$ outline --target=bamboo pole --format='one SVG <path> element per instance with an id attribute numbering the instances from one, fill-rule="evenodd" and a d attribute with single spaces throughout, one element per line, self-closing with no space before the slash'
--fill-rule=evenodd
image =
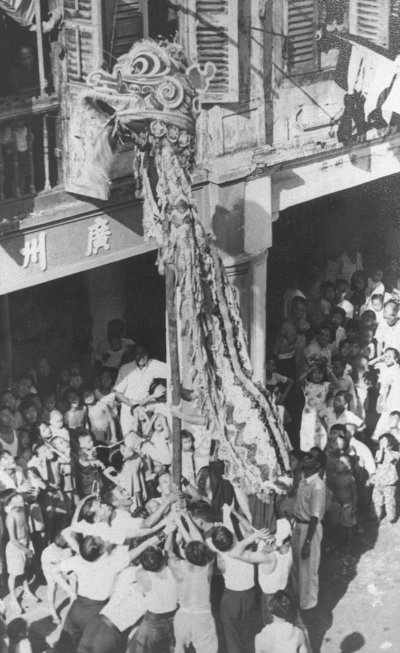
<path id="1" fill-rule="evenodd" d="M 166 302 L 168 326 L 168 344 L 171 379 L 171 394 L 172 404 L 178 406 L 180 403 L 180 368 L 179 363 L 178 332 L 175 283 L 175 276 L 172 268 L 169 264 L 166 269 L 165 280 L 166 278 Z M 172 476 L 174 484 L 179 488 L 181 484 L 181 438 L 180 434 L 181 430 L 181 420 L 176 417 L 172 417 L 172 446 L 173 450 L 172 467 Z"/>

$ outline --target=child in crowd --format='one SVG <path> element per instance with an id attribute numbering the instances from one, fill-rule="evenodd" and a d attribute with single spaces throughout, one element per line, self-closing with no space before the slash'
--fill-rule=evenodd
<path id="1" fill-rule="evenodd" d="M 150 438 L 143 444 L 142 451 L 149 456 L 153 463 L 157 466 L 170 467 L 172 460 L 172 454 L 171 433 L 165 416 L 156 412 L 149 427 Z"/>
<path id="2" fill-rule="evenodd" d="M 57 403 L 56 396 L 55 392 L 50 392 L 43 397 L 43 407 L 41 415 L 41 421 L 47 423 L 45 424 L 50 424 L 50 413 L 57 408 Z"/>
<path id="3" fill-rule="evenodd" d="M 353 275 L 351 281 L 351 302 L 354 308 L 354 317 L 359 317 L 360 313 L 360 309 L 365 305 L 366 299 L 367 284 L 368 282 L 367 275 L 361 270 L 357 270 Z"/>
<path id="4" fill-rule="evenodd" d="M 349 288 L 349 284 L 346 280 L 342 279 L 336 280 L 334 285 L 335 295 L 335 305 L 341 308 L 345 311 L 346 319 L 353 319 L 354 313 L 354 308 L 352 303 L 348 300 Z"/>
<path id="5" fill-rule="evenodd" d="M 374 515 L 380 520 L 383 514 L 384 507 L 387 517 L 392 524 L 396 519 L 397 515 L 396 493 L 398 478 L 397 465 L 400 455 L 393 447 L 392 437 L 388 432 L 379 437 L 379 448 L 376 453 L 375 459 L 376 465 L 376 472 L 373 478 L 374 486 L 372 496 Z"/>
<path id="6" fill-rule="evenodd" d="M 94 391 L 95 396 L 98 401 L 102 401 L 108 405 L 112 412 L 114 418 L 118 417 L 117 404 L 114 391 L 112 393 L 113 384 L 114 380 L 113 375 L 111 370 L 107 368 L 102 368 L 99 375 L 99 382 L 97 386 Z"/>
<path id="7" fill-rule="evenodd" d="M 21 412 L 24 422 L 24 427 L 29 431 L 31 443 L 32 445 L 38 442 L 40 436 L 39 429 L 39 423 L 38 414 L 39 412 L 34 402 L 30 401 L 24 402 L 21 403 Z"/>
<path id="8" fill-rule="evenodd" d="M 356 482 L 353 473 L 351 457 L 348 453 L 340 453 L 336 463 L 336 469 L 330 480 L 330 484 L 333 494 L 333 501 L 330 508 L 331 521 L 335 524 L 340 524 L 344 529 L 346 534 L 347 550 L 350 550 L 354 526 L 357 524 L 357 495 Z"/>
<path id="9" fill-rule="evenodd" d="M 19 617 L 14 619 L 8 624 L 7 631 L 10 646 L 9 653 L 32 653 L 32 648 L 28 633 L 28 624 L 23 618 Z"/>
<path id="10" fill-rule="evenodd" d="M 291 379 L 277 372 L 278 364 L 277 356 L 271 355 L 267 357 L 265 369 L 266 373 L 266 385 L 267 389 L 274 393 L 277 401 L 280 404 L 284 404 L 287 397 L 293 385 L 294 381 Z"/>
<path id="11" fill-rule="evenodd" d="M 19 446 L 17 434 L 14 428 L 13 415 L 12 411 L 8 407 L 4 406 L 0 408 L 0 443 L 2 450 L 9 452 L 14 458 L 18 453 L 18 446 Z"/>
<path id="12" fill-rule="evenodd" d="M 109 407 L 105 402 L 97 400 L 93 392 L 88 391 L 83 394 L 85 409 L 85 426 L 93 435 L 96 441 L 99 442 L 109 444 L 115 444 L 117 441 L 116 427 L 112 413 Z"/>
<path id="13" fill-rule="evenodd" d="M 309 649 L 303 630 L 294 625 L 298 615 L 298 609 L 294 600 L 290 593 L 282 590 L 277 592 L 271 600 L 269 608 L 273 618 L 273 622 L 265 626 L 261 632 L 255 637 L 255 653 L 281 653 L 281 651 L 287 653 L 308 653 Z"/>
<path id="14" fill-rule="evenodd" d="M 389 416 L 388 425 L 389 431 L 398 443 L 400 443 L 400 411 L 395 410 L 391 412 Z"/>
<path id="15" fill-rule="evenodd" d="M 371 387 L 371 376 L 368 363 L 368 359 L 364 356 L 360 355 L 353 360 L 353 379 L 356 396 L 356 404 L 354 413 L 365 422 L 366 417 L 366 413 L 369 408 L 369 391 Z"/>
<path id="16" fill-rule="evenodd" d="M 194 447 L 195 441 L 194 437 L 190 432 L 186 430 L 182 430 L 181 433 L 182 466 L 182 475 L 191 485 L 196 486 L 196 480 L 194 460 Z"/>
<path id="17" fill-rule="evenodd" d="M 384 295 L 385 291 L 385 286 L 383 282 L 383 278 L 384 274 L 382 266 L 376 265 L 371 269 L 371 273 L 368 279 L 366 293 L 367 300 L 375 294 L 379 294 Z"/>
<path id="18" fill-rule="evenodd" d="M 23 470 L 25 473 L 27 470 L 29 461 L 31 460 L 33 453 L 30 436 L 29 429 L 21 427 L 18 432 L 18 446 L 17 463 Z"/>
<path id="19" fill-rule="evenodd" d="M 355 389 L 353 381 L 350 375 L 345 373 L 346 363 L 340 356 L 334 356 L 332 359 L 332 364 L 328 368 L 328 377 L 331 382 L 329 390 L 331 395 L 335 396 L 337 392 L 341 390 L 346 392 L 349 400 L 349 409 L 353 412 L 355 412 L 357 402 Z"/>
<path id="20" fill-rule="evenodd" d="M 82 404 L 82 401 L 78 393 L 74 390 L 69 390 L 65 393 L 65 397 L 68 403 L 69 407 L 67 411 L 64 416 L 64 420 L 66 425 L 69 430 L 77 430 L 84 427 L 85 415 L 85 410 Z"/>
<path id="21" fill-rule="evenodd" d="M 373 329 L 375 335 L 375 333 L 377 325 L 377 321 L 375 313 L 373 310 L 366 310 L 361 314 L 360 323 L 360 328 L 369 328 Z"/>
<path id="22" fill-rule="evenodd" d="M 365 306 L 365 312 L 370 311 L 374 313 L 375 319 L 375 323 L 378 324 L 382 323 L 383 319 L 384 294 L 373 294 L 370 299 Z M 363 312 L 362 315 L 366 315 Z"/>
<path id="23" fill-rule="evenodd" d="M 321 365 L 317 364 L 301 377 L 299 381 L 303 381 L 303 389 L 305 400 L 305 404 L 302 416 L 300 434 L 300 446 L 302 451 L 308 451 L 314 446 L 318 446 L 323 449 L 326 445 L 327 436 L 326 431 L 320 417 L 320 413 L 324 408 L 330 384 L 327 380 L 325 368 Z"/>
<path id="24" fill-rule="evenodd" d="M 20 614 L 22 610 L 18 602 L 16 591 L 16 582 L 18 578 L 22 579 L 24 595 L 33 599 L 37 600 L 30 590 L 28 583 L 28 564 L 34 554 L 30 536 L 29 526 L 25 516 L 24 501 L 22 496 L 11 490 L 10 495 L 5 505 L 6 519 L 6 527 L 9 538 L 5 551 L 8 571 L 8 586 L 11 596 L 11 602 L 13 609 L 16 613 Z"/>
<path id="25" fill-rule="evenodd" d="M 338 351 L 340 343 L 346 338 L 345 322 L 346 320 L 346 312 L 341 308 L 337 306 L 332 308 L 330 316 L 330 322 L 332 326 L 332 335 L 334 342 L 334 349 Z"/>
<path id="26" fill-rule="evenodd" d="M 128 495 L 132 497 L 134 506 L 138 507 L 143 505 L 147 498 L 147 492 L 145 482 L 145 465 L 141 450 L 143 444 L 143 440 L 133 432 L 129 432 L 125 437 L 119 448 L 119 450 L 112 454 L 110 463 L 117 469 L 116 483 L 126 491 Z M 115 460 L 120 456 L 120 464 Z"/>
<path id="27" fill-rule="evenodd" d="M 54 537 L 54 541 L 43 550 L 41 557 L 41 565 L 43 574 L 47 584 L 47 599 L 51 615 L 55 623 L 60 623 L 60 618 L 57 613 L 55 602 L 57 584 L 57 580 L 54 571 L 62 561 L 72 557 L 72 550 L 68 547 L 65 539 L 59 530 Z"/>
<path id="28" fill-rule="evenodd" d="M 320 284 L 320 306 L 321 312 L 323 319 L 327 319 L 330 315 L 334 299 L 334 284 L 329 281 L 325 281 Z"/>
<path id="29" fill-rule="evenodd" d="M 366 357 L 368 361 L 372 360 L 377 357 L 377 344 L 374 338 L 374 329 L 371 327 L 363 327 L 360 331 L 360 336 L 361 354 Z"/>
<path id="30" fill-rule="evenodd" d="M 104 464 L 98 459 L 92 435 L 84 433 L 78 436 L 78 459 L 75 467 L 76 487 L 79 498 L 83 498 L 93 493 L 95 487 L 101 488 L 103 484 L 101 477 L 101 473 L 104 469 Z"/>
<path id="31" fill-rule="evenodd" d="M 14 395 L 11 390 L 6 390 L 0 394 L 0 407 L 5 407 L 9 408 L 13 416 L 13 424 L 15 429 L 17 430 L 21 427 L 23 423 L 23 419 L 21 414 L 17 407 L 18 403 Z"/>
<path id="32" fill-rule="evenodd" d="M 62 414 L 59 410 L 55 410 L 50 413 L 50 424 L 49 424 L 51 432 L 53 438 L 58 437 L 63 439 L 68 442 L 70 441 L 69 433 L 67 429 L 64 425 L 64 419 Z"/>

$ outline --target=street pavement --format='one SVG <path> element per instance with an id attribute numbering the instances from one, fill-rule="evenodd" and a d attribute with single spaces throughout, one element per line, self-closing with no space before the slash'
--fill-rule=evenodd
<path id="1" fill-rule="evenodd" d="M 315 652 L 330 653 L 378 653 L 382 651 L 400 653 L 400 622 L 398 615 L 400 604 L 400 521 L 393 525 L 383 520 L 379 527 L 372 521 L 364 525 L 365 532 L 355 538 L 349 555 L 333 544 L 330 537 L 325 538 L 321 565 L 320 599 L 318 607 L 305 616 Z M 41 586 L 35 592 L 42 602 L 35 604 L 29 599 L 23 602 L 26 611 L 24 616 L 31 625 L 31 635 L 35 653 L 48 650 L 58 638 L 60 627 L 55 625 L 50 617 L 45 597 L 45 587 Z M 57 601 L 65 603 L 60 613 L 65 617 L 67 602 L 60 591 Z M 17 615 L 7 608 L 7 622 Z M 4 599 L 8 608 L 8 597 Z"/>

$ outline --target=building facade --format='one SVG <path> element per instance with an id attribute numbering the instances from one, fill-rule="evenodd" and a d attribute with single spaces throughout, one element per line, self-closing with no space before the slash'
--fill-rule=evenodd
<path id="1" fill-rule="evenodd" d="M 164 281 L 156 274 L 154 245 L 143 240 L 141 199 L 136 198 L 132 174 L 133 148 L 122 143 L 114 157 L 109 181 L 87 169 L 86 144 L 98 134 L 98 121 L 81 123 L 80 99 L 90 73 L 101 67 L 110 70 L 136 39 L 175 36 L 190 59 L 204 67 L 211 60 L 216 71 L 202 97 L 202 110 L 197 127 L 198 154 L 193 186 L 202 221 L 215 236 L 230 278 L 237 291 L 256 375 L 263 379 L 266 347 L 268 287 L 276 281 L 268 278 L 268 259 L 274 251 L 274 226 L 285 212 L 297 206 L 300 221 L 307 203 L 400 173 L 400 138 L 394 109 L 387 121 L 371 121 L 361 129 L 344 107 L 353 89 L 349 89 L 349 63 L 344 64 L 345 84 L 339 80 L 340 64 L 347 48 L 373 53 L 362 70 L 375 71 L 374 57 L 381 57 L 388 82 L 376 92 L 395 90 L 395 63 L 398 52 L 398 3 L 393 0 L 176 0 L 51 0 L 22 3 L 17 0 L 1 0 L 0 5 L 1 30 L 0 115 L 0 271 L 2 378 L 17 374 L 29 356 L 39 354 L 44 340 L 60 351 L 66 341 L 75 349 L 88 350 L 103 336 L 107 321 L 118 316 L 126 321 L 129 334 L 148 346 L 154 355 L 165 356 Z M 358 80 L 357 92 L 364 93 L 366 87 Z M 388 239 L 396 239 L 394 226 Z"/>

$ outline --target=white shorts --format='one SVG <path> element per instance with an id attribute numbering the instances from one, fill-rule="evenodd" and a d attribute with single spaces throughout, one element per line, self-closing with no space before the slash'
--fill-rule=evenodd
<path id="1" fill-rule="evenodd" d="M 8 574 L 14 576 L 19 576 L 24 574 L 26 565 L 27 556 L 25 552 L 9 541 L 6 546 L 6 559 Z"/>

